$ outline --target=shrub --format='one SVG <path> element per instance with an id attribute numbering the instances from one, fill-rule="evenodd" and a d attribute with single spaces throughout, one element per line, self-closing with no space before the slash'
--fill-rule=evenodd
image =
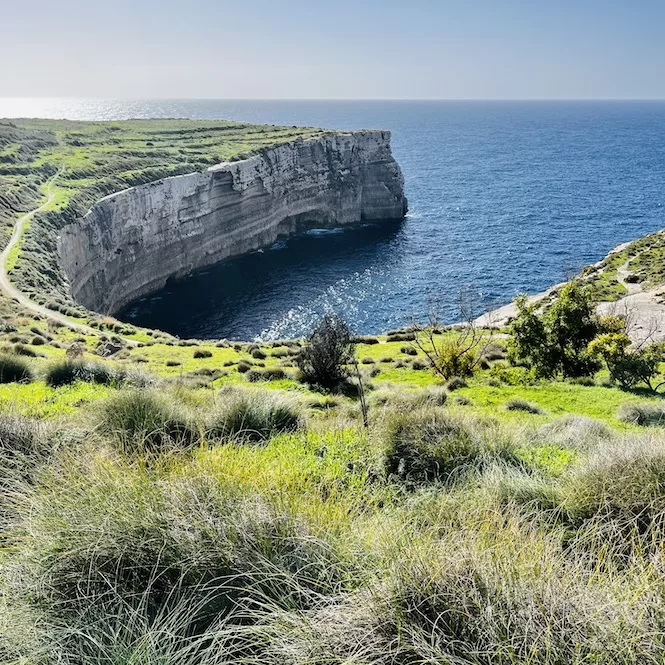
<path id="1" fill-rule="evenodd" d="M 521 411 L 533 414 L 543 414 L 544 412 L 542 408 L 538 405 L 521 398 L 518 397 L 512 398 L 506 402 L 505 407 L 507 411 Z"/>
<path id="2" fill-rule="evenodd" d="M 467 387 L 466 381 L 460 377 L 455 376 L 446 381 L 445 388 L 450 392 L 463 388 Z"/>
<path id="3" fill-rule="evenodd" d="M 463 337 L 457 339 L 441 341 L 435 352 L 436 358 L 434 370 L 442 377 L 447 380 L 456 377 L 462 377 L 471 376 L 473 372 L 479 364 L 480 359 L 476 354 L 476 347 L 469 347 Z"/>
<path id="4" fill-rule="evenodd" d="M 411 346 L 404 346 L 400 347 L 400 352 L 407 355 L 412 356 L 417 356 L 417 349 Z"/>
<path id="5" fill-rule="evenodd" d="M 319 386 L 325 389 L 333 389 L 345 381 L 348 376 L 347 364 L 353 359 L 353 347 L 348 326 L 336 315 L 326 314 L 317 325 L 307 340 L 305 347 L 301 349 L 297 362 L 304 381 L 310 384 Z"/>
<path id="6" fill-rule="evenodd" d="M 253 441 L 264 441 L 276 434 L 296 431 L 300 425 L 300 412 L 296 403 L 272 391 L 247 390 L 241 391 L 223 391 L 220 396 L 220 405 L 208 425 L 208 432 L 210 436 L 222 438 L 237 437 Z"/>
<path id="7" fill-rule="evenodd" d="M 353 336 L 351 340 L 352 344 L 359 344 L 372 345 L 379 344 L 380 340 L 378 338 L 371 336 Z"/>
<path id="8" fill-rule="evenodd" d="M 505 348 L 501 345 L 496 343 L 490 343 L 485 346 L 483 354 L 484 358 L 490 361 L 503 360 L 506 356 L 506 352 Z"/>
<path id="9" fill-rule="evenodd" d="M 587 376 L 585 377 L 577 377 L 570 380 L 570 383 L 574 385 L 578 385 L 586 387 L 592 387 L 596 385 L 595 380 L 591 377 Z"/>
<path id="10" fill-rule="evenodd" d="M 165 364 L 168 367 L 176 367 L 181 365 L 182 364 L 180 361 L 172 360 L 167 360 Z"/>
<path id="11" fill-rule="evenodd" d="M 254 348 L 251 352 L 251 357 L 255 359 L 262 360 L 266 358 L 267 356 L 265 352 L 262 349 L 258 348 Z"/>
<path id="12" fill-rule="evenodd" d="M 0 354 L 0 383 L 29 382 L 33 380 L 33 372 L 29 363 L 25 360 L 17 356 L 6 354 Z"/>
<path id="13" fill-rule="evenodd" d="M 414 332 L 400 332 L 394 331 L 388 333 L 387 337 L 387 341 L 390 342 L 415 341 L 416 337 Z"/>
<path id="14" fill-rule="evenodd" d="M 619 332 L 608 332 L 599 336 L 588 345 L 588 351 L 592 356 L 600 358 L 605 362 L 610 373 L 610 379 L 620 385 L 622 389 L 627 390 L 642 382 L 656 393 L 661 384 L 655 384 L 654 380 L 659 374 L 660 365 L 663 359 L 664 351 L 662 343 L 654 343 L 641 348 L 631 348 L 631 340 L 625 331 Z"/>
<path id="15" fill-rule="evenodd" d="M 194 359 L 200 359 L 209 358 L 213 355 L 211 351 L 207 349 L 196 349 L 193 354 Z"/>
<path id="16" fill-rule="evenodd" d="M 543 315 L 538 312 L 539 304 L 530 304 L 526 296 L 520 296 L 515 301 L 518 312 L 510 327 L 511 337 L 509 356 L 513 362 L 533 368 L 539 376 L 550 377 L 560 374 L 567 378 L 593 374 L 600 366 L 589 352 L 587 347 L 601 330 L 601 326 L 588 290 L 584 289 L 575 280 L 563 286 L 554 301 Z"/>
<path id="17" fill-rule="evenodd" d="M 617 418 L 621 421 L 644 426 L 665 426 L 665 404 L 650 402 L 644 402 L 640 403 L 626 403 L 621 405 L 618 411 Z"/>
<path id="18" fill-rule="evenodd" d="M 182 406 L 162 394 L 150 391 L 131 390 L 118 393 L 102 403 L 100 411 L 100 431 L 117 439 L 125 452 L 158 452 L 166 448 L 179 447 L 193 443 L 197 437 L 197 433 L 193 427 L 190 419 Z"/>
<path id="19" fill-rule="evenodd" d="M 242 360 L 238 362 L 237 367 L 237 371 L 240 373 L 245 373 L 251 370 L 251 364 L 246 361 Z"/>
<path id="20" fill-rule="evenodd" d="M 59 387 L 65 385 L 69 385 L 78 381 L 108 385 L 115 381 L 117 377 L 114 371 L 109 367 L 103 364 L 97 363 L 92 363 L 79 360 L 65 360 L 54 362 L 46 369 L 45 380 L 48 385 L 52 387 Z"/>
<path id="21" fill-rule="evenodd" d="M 283 369 L 279 368 L 267 368 L 262 370 L 253 369 L 245 373 L 246 380 L 253 383 L 261 381 L 265 381 L 280 380 L 288 378 Z"/>
<path id="22" fill-rule="evenodd" d="M 411 362 L 411 367 L 413 370 L 420 371 L 427 369 L 427 365 L 422 361 L 418 359 L 414 359 L 412 363 Z"/>
<path id="23" fill-rule="evenodd" d="M 571 448 L 577 450 L 588 450 L 611 440 L 614 435 L 611 429 L 603 423 L 584 416 L 576 416 L 566 415 L 540 427 L 538 431 L 538 437 L 548 443 L 553 443 L 564 448 Z"/>
<path id="24" fill-rule="evenodd" d="M 382 363 L 390 363 L 394 360 L 393 357 L 389 356 L 383 356 L 379 358 L 379 362 Z"/>
<path id="25" fill-rule="evenodd" d="M 34 346 L 40 346 L 46 344 L 46 340 L 42 337 L 40 336 L 36 336 L 31 340 L 31 344 Z"/>
<path id="26" fill-rule="evenodd" d="M 374 364 L 375 362 L 375 360 L 371 357 L 363 357 L 360 362 L 362 363 L 360 364 Z"/>
<path id="27" fill-rule="evenodd" d="M 408 482 L 449 481 L 468 469 L 480 470 L 493 460 L 501 460 L 512 463 L 516 462 L 512 444 L 504 437 L 499 435 L 493 422 L 465 419 L 440 409 L 429 408 L 407 413 L 394 412 L 388 420 L 385 435 L 385 470 L 388 475 L 392 475 Z"/>

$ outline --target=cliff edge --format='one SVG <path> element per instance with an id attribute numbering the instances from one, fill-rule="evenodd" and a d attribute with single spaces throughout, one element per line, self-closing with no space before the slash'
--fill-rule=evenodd
<path id="1" fill-rule="evenodd" d="M 246 160 L 215 165 L 206 171 L 167 178 L 121 191 L 100 200 L 82 217 L 62 228 L 58 239 L 59 260 L 66 274 L 72 297 L 90 310 L 111 314 L 134 299 L 159 289 L 171 278 L 181 277 L 195 269 L 270 245 L 279 238 L 313 227 L 334 227 L 362 222 L 403 219 L 406 209 L 402 173 L 390 150 L 390 133 L 386 131 L 358 131 L 326 134 L 269 148 Z"/>

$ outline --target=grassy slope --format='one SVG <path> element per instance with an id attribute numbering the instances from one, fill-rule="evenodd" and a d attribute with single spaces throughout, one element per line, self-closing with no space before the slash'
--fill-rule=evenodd
<path id="1" fill-rule="evenodd" d="M 33 383 L 0 385 L 0 442 L 13 440 L 6 431 L 7 414 L 35 416 L 49 429 L 48 444 L 16 462 L 0 444 L 0 482 L 12 491 L 0 505 L 0 655 L 5 662 L 124 663 L 387 663 L 447 662 L 541 664 L 659 662 L 665 651 L 660 625 L 665 616 L 659 583 L 660 506 L 665 500 L 658 474 L 665 474 L 665 438 L 658 429 L 626 425 L 615 418 L 619 404 L 645 399 L 611 388 L 556 382 L 514 386 L 496 380 L 491 369 L 480 372 L 439 407 L 418 400 L 437 380 L 428 370 L 410 368 L 415 359 L 401 350 L 408 342 L 382 342 L 357 347 L 363 373 L 381 369 L 371 380 L 369 433 L 362 429 L 358 403 L 350 398 L 321 396 L 291 378 L 250 386 L 235 364 L 241 360 L 294 372 L 286 346 L 157 345 L 133 350 L 112 365 L 159 374 L 160 422 L 186 417 L 194 422 L 194 445 L 186 452 L 164 452 L 154 457 L 131 452 L 122 414 L 150 391 L 80 383 L 51 389 L 39 378 L 60 350 L 47 344 L 30 347 L 47 357 L 30 360 L 38 378 Z M 253 410 L 278 398 L 301 419 L 298 432 L 271 435 L 263 444 L 211 433 L 209 424 L 248 387 Z M 427 478 L 408 482 L 387 472 L 397 423 L 415 422 L 402 440 L 415 447 L 410 459 L 427 459 L 425 451 L 444 434 Z M 506 403 L 516 395 L 542 407 L 541 415 L 505 409 Z M 444 462 L 454 475 L 436 477 Z M 573 415 L 591 416 L 595 421 L 561 419 Z M 213 353 L 209 358 L 194 359 L 203 349 Z"/>
<path id="2" fill-rule="evenodd" d="M 617 300 L 626 295 L 627 291 L 624 285 L 619 281 L 617 272 L 619 268 L 623 267 L 630 279 L 641 285 L 645 290 L 665 284 L 665 231 L 659 231 L 638 239 L 628 244 L 619 251 L 611 253 L 598 266 L 590 266 L 584 269 L 582 274 L 592 287 L 594 298 L 599 301 L 610 301 Z"/>

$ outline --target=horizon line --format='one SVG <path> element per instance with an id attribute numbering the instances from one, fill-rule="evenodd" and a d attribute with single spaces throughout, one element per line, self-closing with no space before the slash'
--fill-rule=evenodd
<path id="1" fill-rule="evenodd" d="M 117 101 L 134 102 L 169 101 L 174 102 L 195 101 L 236 102 L 257 102 L 261 101 L 282 102 L 504 102 L 508 103 L 515 102 L 665 102 L 665 97 L 637 97 L 633 98 L 615 97 L 602 97 L 586 98 L 564 97 L 548 98 L 544 97 L 524 98 L 478 98 L 474 97 L 466 98 L 424 97 L 420 98 L 360 97 L 333 97 L 329 98 L 323 97 L 130 97 L 120 96 L 116 97 L 96 96 L 12 96 L 0 95 L 0 101 L 19 100 L 60 100 L 83 101 Z"/>

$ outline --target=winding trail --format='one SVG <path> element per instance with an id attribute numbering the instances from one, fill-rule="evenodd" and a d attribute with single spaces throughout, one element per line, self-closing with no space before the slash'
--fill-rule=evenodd
<path id="1" fill-rule="evenodd" d="M 4 250 L 0 254 L 0 290 L 10 298 L 16 301 L 26 309 L 33 313 L 57 322 L 72 329 L 87 335 L 101 336 L 99 331 L 87 325 L 74 322 L 63 314 L 45 307 L 31 300 L 19 290 L 10 282 L 7 269 L 7 261 L 12 250 L 20 240 L 26 223 L 37 213 L 45 209 L 53 200 L 56 195 L 51 191 L 51 187 L 59 172 L 48 181 L 47 200 L 38 207 L 20 217 L 16 222 L 10 239 Z M 131 346 L 135 344 L 134 340 L 122 339 Z"/>

